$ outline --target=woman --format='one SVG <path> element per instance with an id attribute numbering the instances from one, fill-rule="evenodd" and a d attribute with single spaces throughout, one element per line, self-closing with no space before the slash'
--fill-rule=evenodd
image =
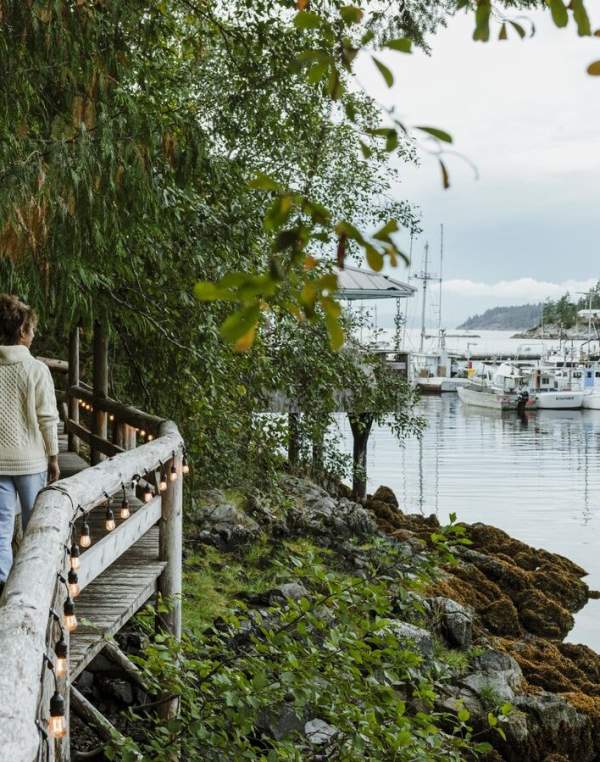
<path id="1" fill-rule="evenodd" d="M 0 582 L 3 587 L 12 565 L 12 541 L 18 496 L 20 502 L 23 530 L 27 526 L 37 494 L 46 484 L 59 479 L 57 426 L 58 418 L 54 386 L 48 366 L 32 357 L 29 351 L 37 324 L 37 316 L 31 308 L 12 295 L 0 294 Z"/>

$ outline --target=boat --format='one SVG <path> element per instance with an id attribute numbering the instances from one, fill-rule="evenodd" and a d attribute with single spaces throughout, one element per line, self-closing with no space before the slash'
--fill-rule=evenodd
<path id="1" fill-rule="evenodd" d="M 415 384 L 422 393 L 429 394 L 437 394 L 457 392 L 459 387 L 468 385 L 471 381 L 467 378 L 440 376 L 432 376 L 430 377 L 418 377 L 414 380 Z"/>
<path id="2" fill-rule="evenodd" d="M 558 410 L 579 409 L 584 406 L 585 391 L 576 387 L 582 371 L 570 369 L 568 381 L 561 371 L 554 371 L 544 366 L 532 369 L 529 381 L 529 390 L 537 399 L 537 408 Z"/>
<path id="3" fill-rule="evenodd" d="M 459 398 L 464 404 L 501 410 L 513 410 L 521 412 L 537 408 L 537 397 L 529 391 L 526 381 L 519 368 L 506 363 L 501 365 L 498 369 L 484 368 L 484 376 L 479 378 L 474 377 L 468 385 L 459 387 L 457 391 Z"/>

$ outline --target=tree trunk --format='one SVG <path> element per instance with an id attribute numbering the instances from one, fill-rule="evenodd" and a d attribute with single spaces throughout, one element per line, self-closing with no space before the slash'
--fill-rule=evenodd
<path id="1" fill-rule="evenodd" d="M 312 442 L 312 470 L 313 476 L 317 477 L 317 478 L 322 476 L 324 468 L 324 432 L 321 431 L 314 434 Z"/>
<path id="2" fill-rule="evenodd" d="M 301 441 L 300 440 L 300 413 L 291 411 L 288 414 L 288 460 L 289 466 L 292 471 L 297 469 L 299 462 Z"/>
<path id="3" fill-rule="evenodd" d="M 354 499 L 360 499 L 365 498 L 367 493 L 367 445 L 373 422 L 373 413 L 348 413 L 349 420 L 353 436 L 353 482 L 352 489 Z"/>

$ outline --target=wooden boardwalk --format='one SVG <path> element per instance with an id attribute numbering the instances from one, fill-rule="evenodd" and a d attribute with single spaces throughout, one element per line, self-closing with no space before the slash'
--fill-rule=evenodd
<path id="1" fill-rule="evenodd" d="M 44 489 L 39 495 L 0 600 L 0 651 L 3 655 L 3 668 L 0 672 L 0 696 L 11 698 L 0 703 L 0 759 L 15 762 L 68 762 L 70 758 L 70 711 L 75 711 L 103 742 L 120 734 L 72 684 L 100 651 L 127 675 L 139 680 L 139 671 L 119 649 L 113 637 L 148 600 L 159 594 L 169 605 L 156 618 L 157 627 L 179 638 L 181 629 L 182 480 L 187 471 L 183 442 L 175 424 L 118 402 L 108 396 L 108 346 L 104 330 L 95 335 L 93 389 L 79 380 L 79 329 L 71 334 L 70 362 L 45 360 L 53 372 L 69 376 L 65 391 L 58 392 L 63 429 L 59 437 L 60 480 Z M 177 704 L 171 697 L 158 703 L 167 716 L 177 709 Z M 90 547 L 82 546 L 81 537 L 84 524 L 89 527 Z M 66 670 L 58 669 L 66 648 Z M 129 508 L 121 515 L 124 498 Z M 76 626 L 69 616 L 75 610 Z"/>

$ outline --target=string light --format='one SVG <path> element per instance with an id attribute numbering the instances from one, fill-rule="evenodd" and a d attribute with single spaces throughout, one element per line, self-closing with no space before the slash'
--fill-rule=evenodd
<path id="1" fill-rule="evenodd" d="M 143 494 L 144 498 L 144 502 L 146 502 L 147 503 L 151 501 L 154 496 L 154 493 L 149 483 L 147 483 Z"/>
<path id="2" fill-rule="evenodd" d="M 80 551 L 79 546 L 75 543 L 73 543 L 69 551 L 70 559 L 70 566 L 71 570 L 76 571 L 80 568 Z"/>
<path id="3" fill-rule="evenodd" d="M 177 468 L 175 462 L 175 460 L 173 459 L 172 465 L 171 465 L 169 477 L 171 482 L 173 482 L 177 480 L 178 476 Z M 174 459 L 175 457 L 175 452 L 173 452 L 173 457 Z"/>
<path id="4" fill-rule="evenodd" d="M 106 530 L 110 532 L 114 530 L 116 525 L 113 512 L 109 504 L 107 503 L 105 522 L 105 526 Z"/>
<path id="5" fill-rule="evenodd" d="M 149 441 L 153 440 L 154 438 L 152 434 L 148 434 L 147 439 Z"/>
<path id="6" fill-rule="evenodd" d="M 144 436 L 145 438 L 146 434 L 145 430 L 140 430 L 140 434 L 143 438 Z"/>
<path id="7" fill-rule="evenodd" d="M 79 539 L 79 545 L 83 548 L 89 548 L 92 543 L 89 524 L 84 521 L 82 525 L 81 531 Z"/>
<path id="8" fill-rule="evenodd" d="M 114 415 L 110 414 L 112 415 L 109 415 L 109 419 L 112 423 L 114 420 Z"/>
<path id="9" fill-rule="evenodd" d="M 72 568 L 68 574 L 68 586 L 69 594 L 71 598 L 75 598 L 79 596 L 80 592 L 80 586 L 78 580 L 78 575 Z"/>
<path id="10" fill-rule="evenodd" d="M 48 731 L 51 738 L 63 738 L 66 734 L 65 702 L 61 694 L 56 689 L 50 701 L 50 714 L 48 726 Z"/>
<path id="11" fill-rule="evenodd" d="M 73 600 L 68 596 L 63 605 L 64 623 L 65 628 L 70 632 L 73 632 L 77 627 L 77 621 L 75 613 L 75 608 Z"/>
<path id="12" fill-rule="evenodd" d="M 55 673 L 57 677 L 63 677 L 67 675 L 68 659 L 68 647 L 63 634 L 61 634 L 61 638 L 56 642 L 55 648 L 56 659 L 55 666 Z"/>
<path id="13" fill-rule="evenodd" d="M 189 474 L 190 469 L 189 464 L 187 460 L 187 455 L 185 449 L 183 453 L 182 466 L 182 473 L 185 475 Z"/>
<path id="14" fill-rule="evenodd" d="M 161 468 L 159 487 L 159 491 L 164 492 L 167 488 L 167 477 L 163 462 L 159 461 Z"/>
<path id="15" fill-rule="evenodd" d="M 127 519 L 130 515 L 130 509 L 128 500 L 124 497 L 123 500 L 121 504 L 120 513 L 120 518 L 123 519 Z"/>

